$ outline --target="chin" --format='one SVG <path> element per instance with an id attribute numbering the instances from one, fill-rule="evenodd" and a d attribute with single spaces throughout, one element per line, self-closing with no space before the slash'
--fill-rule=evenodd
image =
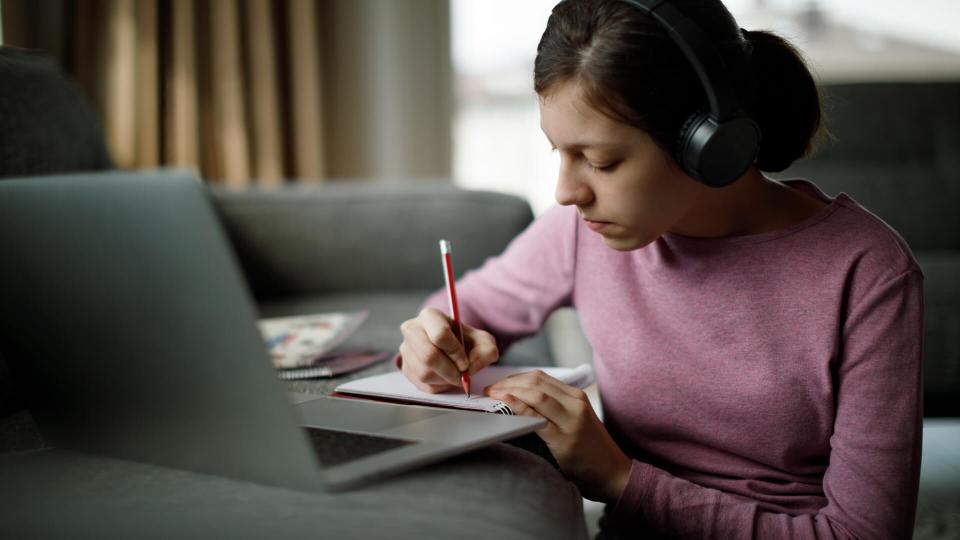
<path id="1" fill-rule="evenodd" d="M 648 239 L 631 236 L 627 237 L 613 237 L 603 236 L 603 240 L 606 245 L 614 250 L 626 252 L 643 248 L 653 242 L 657 238 L 652 238 Z"/>

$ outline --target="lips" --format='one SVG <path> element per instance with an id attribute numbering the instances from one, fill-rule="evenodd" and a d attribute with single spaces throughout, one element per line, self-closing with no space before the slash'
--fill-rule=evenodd
<path id="1" fill-rule="evenodd" d="M 589 228 L 593 231 L 598 233 L 612 224 L 611 222 L 590 220 L 591 219 L 583 218 Z"/>

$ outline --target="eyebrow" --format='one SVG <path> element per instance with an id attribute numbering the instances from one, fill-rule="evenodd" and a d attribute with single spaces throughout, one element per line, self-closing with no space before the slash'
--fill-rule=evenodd
<path id="1" fill-rule="evenodd" d="M 618 147 L 620 143 L 599 140 L 595 141 L 587 140 L 585 141 L 578 142 L 571 144 L 562 146 L 563 149 L 572 150 L 578 150 L 588 148 L 601 148 Z M 562 148 L 555 144 L 541 127 L 541 130 L 553 148 Z"/>

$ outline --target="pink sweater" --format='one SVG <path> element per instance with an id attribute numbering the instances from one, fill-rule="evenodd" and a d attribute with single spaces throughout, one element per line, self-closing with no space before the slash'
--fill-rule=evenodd
<path id="1" fill-rule="evenodd" d="M 922 421 L 921 384 L 922 274 L 906 244 L 894 231 L 843 193 L 831 200 L 810 182 L 798 180 L 786 183 L 830 203 L 819 215 L 788 229 L 750 236 L 705 239 L 666 234 L 645 248 L 630 252 L 616 252 L 585 226 L 573 207 L 555 207 L 539 218 L 504 251 L 457 283 L 464 322 L 493 332 L 503 350 L 513 340 L 539 331 L 548 315 L 560 306 L 574 306 L 592 348 L 605 425 L 633 463 L 626 489 L 604 520 L 609 532 L 644 531 L 695 538 L 902 538 L 911 536 L 919 475 Z M 427 302 L 445 310 L 445 298 L 440 291 Z"/>

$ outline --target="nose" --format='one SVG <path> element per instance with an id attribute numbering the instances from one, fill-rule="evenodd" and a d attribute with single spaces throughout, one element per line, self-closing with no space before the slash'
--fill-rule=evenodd
<path id="1" fill-rule="evenodd" d="M 566 206 L 568 205 L 585 206 L 592 202 L 594 195 L 590 188 L 579 176 L 580 172 L 573 167 L 569 160 L 565 158 L 561 158 L 560 168 L 555 193 L 555 198 L 558 204 Z"/>

